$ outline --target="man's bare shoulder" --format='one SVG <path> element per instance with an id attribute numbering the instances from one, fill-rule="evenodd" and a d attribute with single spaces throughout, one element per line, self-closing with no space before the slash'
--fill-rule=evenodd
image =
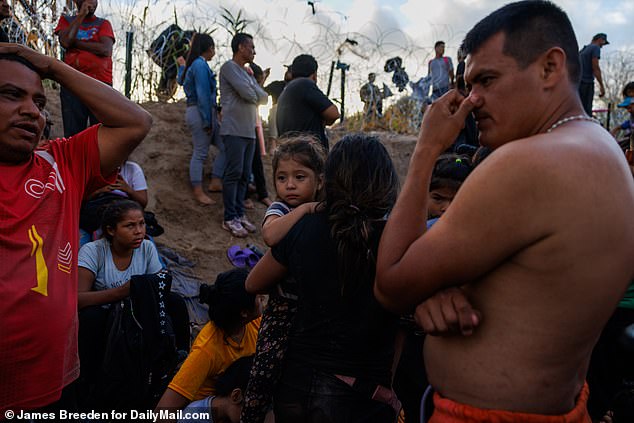
<path id="1" fill-rule="evenodd" d="M 448 223 L 456 224 L 465 220 L 478 227 L 491 218 L 500 224 L 506 222 L 512 229 L 520 221 L 527 232 L 523 239 L 529 240 L 555 232 L 560 223 L 569 224 L 573 215 L 581 218 L 592 214 L 596 218 L 614 215 L 630 205 L 634 209 L 634 182 L 622 153 L 608 133 L 596 124 L 583 122 L 582 128 L 563 129 L 506 143 L 498 148 L 477 167 L 466 180 L 443 219 Z M 613 204 L 613 195 L 620 197 L 621 204 L 616 208 Z M 580 208 L 582 212 L 574 212 Z"/>
<path id="2" fill-rule="evenodd" d="M 608 132 L 598 125 L 590 122 L 578 122 L 576 126 L 562 127 L 550 133 L 545 133 L 509 142 L 496 149 L 476 171 L 491 173 L 497 176 L 506 176 L 519 175 L 530 176 L 535 182 L 545 178 L 551 180 L 572 175 L 579 176 L 583 178 L 596 174 L 608 177 L 623 177 L 629 175 L 624 156 L 618 146 Z"/>

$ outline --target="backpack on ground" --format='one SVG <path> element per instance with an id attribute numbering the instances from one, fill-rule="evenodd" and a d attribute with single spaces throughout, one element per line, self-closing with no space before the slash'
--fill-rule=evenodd
<path id="1" fill-rule="evenodd" d="M 116 410 L 145 410 L 154 408 L 174 375 L 177 363 L 177 352 L 173 327 L 166 306 L 166 297 L 171 288 L 171 276 L 166 270 L 157 274 L 133 276 L 130 283 L 130 296 L 113 306 L 109 319 L 108 336 L 103 366 L 104 381 L 101 396 L 104 400 L 104 408 Z"/>

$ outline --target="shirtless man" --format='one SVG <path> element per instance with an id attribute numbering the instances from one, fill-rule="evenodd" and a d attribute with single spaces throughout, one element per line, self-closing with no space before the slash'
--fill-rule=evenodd
<path id="1" fill-rule="evenodd" d="M 585 377 L 593 345 L 634 275 L 632 256 L 634 249 L 634 185 L 623 155 L 608 133 L 584 114 L 577 92 L 579 65 L 575 35 L 566 14 L 553 4 L 536 0 L 506 5 L 481 21 L 467 35 L 462 46 L 468 55 L 465 79 L 472 92 L 467 98 L 452 90 L 432 105 L 425 114 L 404 187 L 384 230 L 378 256 L 375 295 L 382 304 L 393 311 L 409 311 L 441 290 L 457 286 L 443 295 L 457 301 L 466 299 L 483 314 L 480 322 L 464 303 L 454 307 L 476 326 L 470 336 L 427 337 L 424 353 L 429 380 L 436 391 L 433 422 L 445 422 L 447 403 L 484 420 L 505 414 L 508 421 L 543 421 L 543 415 L 569 414 L 570 421 L 587 421 Z M 470 174 L 444 216 L 426 234 L 427 188 L 436 158 L 453 142 L 468 114 L 473 111 L 479 125 L 481 143 L 495 151 Z M 455 311 L 436 304 L 428 316 L 440 323 Z M 511 413 L 531 413 L 530 417 Z"/>

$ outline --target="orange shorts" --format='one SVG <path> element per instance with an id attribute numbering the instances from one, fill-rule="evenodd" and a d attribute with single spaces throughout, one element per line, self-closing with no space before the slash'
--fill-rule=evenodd
<path id="1" fill-rule="evenodd" d="M 442 397 L 436 392 L 433 398 L 435 410 L 428 423 L 515 423 L 519 422 L 532 423 L 591 423 L 590 417 L 587 411 L 586 405 L 589 393 L 587 382 L 583 387 L 577 399 L 577 402 L 573 410 L 564 415 L 547 415 L 523 413 L 507 411 L 501 411 L 490 409 L 482 409 L 458 403 Z"/>

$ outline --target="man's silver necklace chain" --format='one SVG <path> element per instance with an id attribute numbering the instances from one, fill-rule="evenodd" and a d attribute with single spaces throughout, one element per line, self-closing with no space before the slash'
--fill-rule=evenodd
<path id="1" fill-rule="evenodd" d="M 572 116 L 561 119 L 553 124 L 550 128 L 548 128 L 546 132 L 549 133 L 560 126 L 569 122 L 572 121 L 578 120 L 583 121 L 588 121 L 593 122 L 600 125 L 600 122 L 596 119 L 583 114 L 584 115 L 580 115 Z"/>

